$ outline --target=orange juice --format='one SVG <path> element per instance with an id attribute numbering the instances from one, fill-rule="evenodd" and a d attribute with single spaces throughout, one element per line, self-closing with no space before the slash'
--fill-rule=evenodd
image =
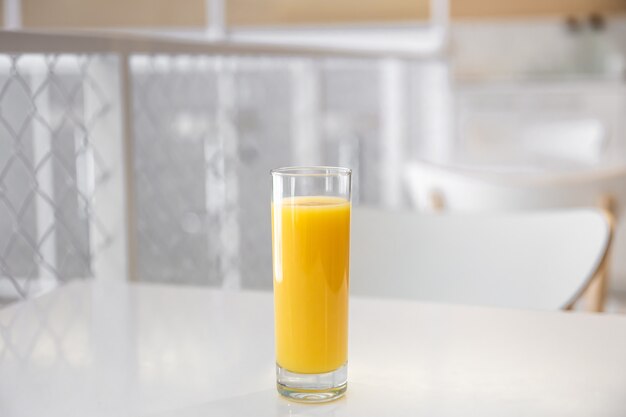
<path id="1" fill-rule="evenodd" d="M 350 202 L 342 198 L 320 196 L 287 198 L 272 205 L 272 228 L 275 310 L 275 328 L 277 364 L 288 371 L 306 374 L 331 372 L 347 362 L 349 262 Z"/>

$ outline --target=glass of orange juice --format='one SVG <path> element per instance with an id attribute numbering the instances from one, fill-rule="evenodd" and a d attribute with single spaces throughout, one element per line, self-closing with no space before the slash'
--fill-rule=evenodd
<path id="1" fill-rule="evenodd" d="M 348 168 L 328 167 L 289 167 L 272 170 L 272 233 L 277 389 L 284 397 L 303 402 L 325 402 L 341 397 L 347 389 L 347 363 L 350 223 L 351 201 L 351 172 Z"/>

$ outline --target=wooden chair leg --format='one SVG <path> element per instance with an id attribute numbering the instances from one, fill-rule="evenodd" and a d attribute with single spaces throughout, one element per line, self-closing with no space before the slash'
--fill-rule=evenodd
<path id="1" fill-rule="evenodd" d="M 607 246 L 607 250 L 601 264 L 596 273 L 596 274 L 585 293 L 585 310 L 592 312 L 603 312 L 605 307 L 608 287 L 609 271 L 610 260 L 611 256 L 613 235 L 615 230 L 616 212 L 617 212 L 615 199 L 610 195 L 603 195 L 599 202 L 599 205 L 607 220 L 610 230 L 609 241 Z"/>
<path id="2" fill-rule="evenodd" d="M 603 312 L 606 300 L 608 275 L 607 266 L 608 262 L 604 261 L 605 265 L 601 267 L 585 293 L 585 310 L 591 312 Z"/>

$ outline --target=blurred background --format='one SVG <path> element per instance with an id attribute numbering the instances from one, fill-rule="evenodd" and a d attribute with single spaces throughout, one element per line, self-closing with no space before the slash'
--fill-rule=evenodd
<path id="1" fill-rule="evenodd" d="M 0 301 L 8 302 L 38 293 L 70 279 L 94 276 L 141 281 L 207 285 L 227 288 L 270 289 L 272 284 L 269 204 L 271 168 L 289 165 L 340 165 L 354 169 L 354 205 L 423 213 L 476 212 L 482 213 L 591 207 L 603 207 L 618 219 L 609 270 L 607 310 L 626 311 L 626 227 L 622 220 L 626 199 L 626 0 L 493 1 L 313 0 L 0 0 L 0 18 L 5 28 L 0 43 Z"/>

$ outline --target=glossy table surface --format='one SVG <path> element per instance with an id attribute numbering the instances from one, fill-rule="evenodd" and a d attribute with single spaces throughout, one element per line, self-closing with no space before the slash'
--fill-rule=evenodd
<path id="1" fill-rule="evenodd" d="M 626 416 L 626 317 L 619 316 L 495 309 L 358 297 L 351 297 L 349 385 L 347 396 L 336 402 L 315 406 L 295 404 L 278 397 L 274 385 L 272 295 L 268 292 L 227 292 L 214 289 L 141 284 L 107 284 L 91 281 L 71 283 L 42 297 L 0 309 L 0 417 L 113 416 L 361 416 Z"/>

